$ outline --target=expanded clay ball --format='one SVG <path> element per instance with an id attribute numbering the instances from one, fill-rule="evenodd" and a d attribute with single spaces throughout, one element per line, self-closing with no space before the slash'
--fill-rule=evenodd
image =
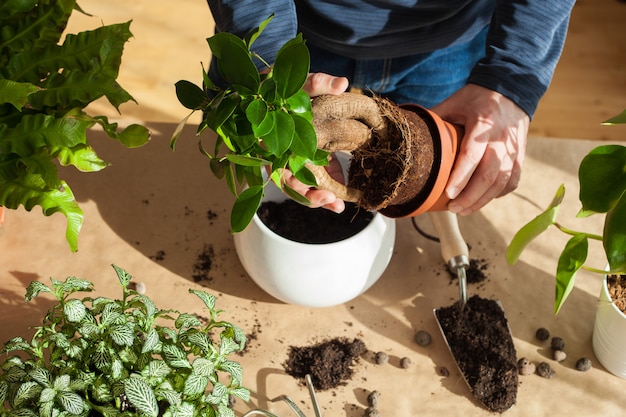
<path id="1" fill-rule="evenodd" d="M 378 403 L 380 396 L 380 392 L 375 390 L 369 394 L 367 398 L 368 404 L 371 407 L 375 407 L 379 404 Z"/>
<path id="2" fill-rule="evenodd" d="M 547 329 L 543 327 L 536 330 L 536 338 L 541 341 L 545 341 L 550 337 L 550 333 Z"/>
<path id="3" fill-rule="evenodd" d="M 553 359 L 559 362 L 561 362 L 565 360 L 567 356 L 567 355 L 564 351 L 560 350 L 553 350 Z"/>
<path id="4" fill-rule="evenodd" d="M 412 364 L 412 360 L 408 357 L 403 357 L 400 362 L 400 366 L 404 369 L 406 369 L 410 368 Z"/>
<path id="5" fill-rule="evenodd" d="M 384 352 L 377 352 L 375 355 L 375 360 L 377 364 L 384 364 L 388 362 L 389 358 L 389 356 Z"/>
<path id="6" fill-rule="evenodd" d="M 536 369 L 536 365 L 525 357 L 519 359 L 517 363 L 518 369 L 520 375 L 531 375 L 535 373 Z"/>
<path id="7" fill-rule="evenodd" d="M 564 340 L 560 337 L 553 337 L 551 341 L 551 345 L 552 349 L 557 350 L 564 350 L 564 346 L 565 346 Z"/>
<path id="8" fill-rule="evenodd" d="M 432 339 L 431 334 L 424 330 L 420 330 L 415 334 L 414 339 L 417 344 L 424 347 L 429 345 L 432 343 Z"/>
<path id="9" fill-rule="evenodd" d="M 547 362 L 541 362 L 536 368 L 536 374 L 544 378 L 550 379 L 555 373 Z"/>
<path id="10" fill-rule="evenodd" d="M 364 417 L 380 417 L 380 413 L 378 409 L 371 407 L 369 407 L 365 410 Z"/>
<path id="11" fill-rule="evenodd" d="M 577 360 L 576 364 L 576 368 L 578 371 L 585 372 L 591 369 L 592 365 L 591 359 L 584 357 Z"/>

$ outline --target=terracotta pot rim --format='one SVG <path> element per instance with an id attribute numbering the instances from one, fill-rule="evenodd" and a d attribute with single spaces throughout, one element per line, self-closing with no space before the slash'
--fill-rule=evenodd
<path id="1" fill-rule="evenodd" d="M 445 210 L 449 200 L 445 194 L 445 189 L 458 152 L 459 134 L 459 128 L 450 123 L 443 120 L 439 115 L 420 105 L 411 103 L 399 105 L 402 109 L 413 111 L 427 117 L 426 123 L 436 129 L 432 134 L 434 140 L 435 158 L 431 175 L 427 183 L 431 183 L 430 189 L 422 191 L 413 201 L 397 206 L 392 206 L 379 210 L 383 215 L 396 218 L 407 217 L 413 217 L 429 211 Z"/>

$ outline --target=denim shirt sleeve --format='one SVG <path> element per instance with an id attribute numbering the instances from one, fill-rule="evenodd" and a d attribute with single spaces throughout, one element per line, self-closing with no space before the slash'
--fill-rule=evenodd
<path id="1" fill-rule="evenodd" d="M 255 40 L 252 50 L 266 61 L 271 64 L 281 46 L 297 35 L 297 19 L 295 5 L 293 0 L 206 0 L 209 6 L 214 19 L 216 32 L 229 32 L 242 37 L 258 26 L 271 15 L 276 15 L 271 23 L 265 27 L 262 35 Z M 256 64 L 259 71 L 266 66 L 257 60 Z"/>
<path id="2" fill-rule="evenodd" d="M 486 56 L 474 68 L 467 82 L 480 85 L 500 93 L 512 100 L 532 118 L 540 99 L 546 91 L 550 83 L 564 44 L 570 15 L 575 0 L 498 0 L 488 34 Z"/>

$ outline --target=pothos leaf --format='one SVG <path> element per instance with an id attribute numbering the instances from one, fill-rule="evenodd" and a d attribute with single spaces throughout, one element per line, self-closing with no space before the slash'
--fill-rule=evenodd
<path id="1" fill-rule="evenodd" d="M 612 209 L 622 197 L 626 188 L 626 147 L 619 145 L 604 145 L 595 148 L 586 155 L 581 162 L 579 167 L 580 199 L 583 206 L 581 210 L 605 213 Z"/>
<path id="2" fill-rule="evenodd" d="M 622 272 L 626 271 L 626 195 L 623 195 L 613 208 L 607 213 L 604 226 L 603 235 L 603 244 L 607 258 L 611 271 L 617 271 Z"/>
<path id="3" fill-rule="evenodd" d="M 552 201 L 546 210 L 525 225 L 516 233 L 508 247 L 506 253 L 506 259 L 509 264 L 515 264 L 522 252 L 529 243 L 542 233 L 549 227 L 554 224 L 559 208 L 564 196 L 565 189 L 562 184 L 557 191 Z"/>
<path id="4" fill-rule="evenodd" d="M 587 257 L 588 249 L 588 240 L 587 235 L 583 233 L 579 233 L 569 240 L 559 258 L 557 267 L 556 280 L 555 301 L 554 310 L 556 315 L 574 287 L 574 279 L 576 273 L 584 263 Z"/>

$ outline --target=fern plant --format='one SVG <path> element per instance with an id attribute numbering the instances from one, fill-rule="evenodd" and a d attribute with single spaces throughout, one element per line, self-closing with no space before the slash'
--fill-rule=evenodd
<path id="1" fill-rule="evenodd" d="M 139 416 L 148 417 L 235 417 L 229 406 L 229 397 L 233 395 L 248 401 L 249 391 L 241 386 L 242 368 L 237 362 L 227 359 L 228 354 L 244 349 L 246 338 L 242 330 L 235 325 L 218 319 L 215 297 L 203 291 L 188 290 L 201 299 L 208 310 L 208 318 L 202 319 L 198 315 L 158 309 L 150 298 L 129 288 L 131 274 L 113 264 L 122 288 L 122 298 L 117 300 L 102 297 L 77 299 L 70 297 L 76 292 L 93 290 L 93 283 L 72 276 L 63 281 L 51 279 L 51 287 L 35 280 L 28 286 L 25 298 L 27 302 L 42 293 L 52 293 L 59 302 L 48 311 L 30 342 L 19 336 L 6 343 L 1 353 L 8 355 L 1 364 L 0 389 L 1 416 L 46 417 L 101 415 L 105 417 Z"/>
<path id="2" fill-rule="evenodd" d="M 63 42 L 59 44 L 72 11 L 79 10 L 75 0 L 3 0 L 0 5 L 0 206 L 16 210 L 21 204 L 28 211 L 39 205 L 46 217 L 60 211 L 67 219 L 66 238 L 72 251 L 78 248 L 77 239 L 83 220 L 83 214 L 69 186 L 58 174 L 58 165 L 71 165 L 84 172 L 100 171 L 108 164 L 99 158 L 88 142 L 87 131 L 96 124 L 101 126 L 109 137 L 128 147 L 141 146 L 149 140 L 149 132 L 144 126 L 132 125 L 120 130 L 104 116 L 87 114 L 83 109 L 92 102 L 104 96 L 118 111 L 121 104 L 135 99 L 116 82 L 124 45 L 132 35 L 129 29 L 130 22 L 100 27 L 92 31 L 66 35 Z"/>

